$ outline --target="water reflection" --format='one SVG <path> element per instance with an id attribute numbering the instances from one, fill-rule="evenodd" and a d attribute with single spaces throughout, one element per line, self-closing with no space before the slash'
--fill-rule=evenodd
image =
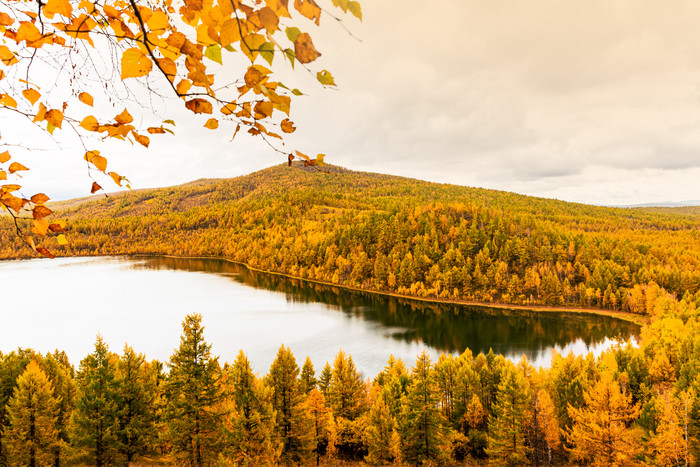
<path id="1" fill-rule="evenodd" d="M 638 325 L 610 317 L 565 313 L 549 313 L 447 304 L 438 304 L 365 293 L 275 275 L 254 272 L 243 266 L 222 259 L 142 258 L 131 267 L 141 269 L 161 269 L 208 273 L 226 276 L 238 283 L 254 288 L 284 293 L 288 302 L 297 303 L 319 303 L 343 313 L 350 319 L 359 319 L 376 324 L 385 336 L 407 343 L 421 341 L 426 345 L 445 352 L 461 352 L 468 347 L 475 353 L 493 351 L 516 358 L 524 353 L 533 362 L 546 364 L 552 348 L 583 351 L 600 349 L 608 345 L 610 339 L 619 338 L 625 340 L 638 334 Z"/>

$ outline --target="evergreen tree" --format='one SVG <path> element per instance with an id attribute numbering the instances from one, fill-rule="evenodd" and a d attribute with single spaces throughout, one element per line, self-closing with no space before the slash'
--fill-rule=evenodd
<path id="1" fill-rule="evenodd" d="M 600 380 L 588 391 L 584 393 L 585 404 L 582 408 L 569 407 L 570 416 L 573 422 L 571 429 L 566 432 L 567 439 L 571 445 L 571 454 L 574 459 L 590 463 L 597 466 L 617 466 L 632 465 L 636 464 L 635 457 L 639 450 L 638 443 L 635 435 L 626 425 L 639 416 L 640 412 L 638 405 L 632 405 L 631 396 L 620 390 L 620 386 L 609 371 L 604 371 L 601 375 Z"/>
<path id="2" fill-rule="evenodd" d="M 364 460 L 371 465 L 391 464 L 398 461 L 400 457 L 400 438 L 397 431 L 397 425 L 396 421 L 392 415 L 379 387 L 377 386 L 374 391 L 375 393 L 374 400 L 370 408 L 368 415 L 368 425 L 365 431 L 364 435 L 368 453 Z"/>
<path id="3" fill-rule="evenodd" d="M 449 441 L 445 427 L 446 422 L 442 416 L 438 407 L 438 391 L 428 353 L 424 350 L 417 358 L 416 364 L 412 371 L 412 381 L 404 401 L 401 425 L 402 445 L 402 452 L 404 461 L 414 464 L 419 464 L 431 461 L 441 463 L 448 459 Z"/>
<path id="4" fill-rule="evenodd" d="M 115 462 L 120 447 L 119 438 L 119 409 L 118 392 L 116 380 L 116 368 L 117 356 L 110 353 L 105 342 L 98 336 L 95 345 L 95 351 L 81 360 L 77 378 L 78 392 L 76 398 L 76 403 L 71 422 L 72 429 L 71 444 L 81 450 L 98 467 Z"/>
<path id="5" fill-rule="evenodd" d="M 54 467 L 60 467 L 64 460 L 66 449 L 69 443 L 69 424 L 74 405 L 76 393 L 76 384 L 74 378 L 74 370 L 68 359 L 67 355 L 63 352 L 56 351 L 53 353 L 47 353 L 42 364 L 43 368 L 53 387 L 53 393 L 58 403 L 58 418 L 56 424 L 59 434 L 59 441 L 56 445 L 54 452 Z"/>
<path id="6" fill-rule="evenodd" d="M 529 384 L 520 371 L 511 365 L 506 365 L 496 395 L 496 400 L 492 407 L 492 415 L 489 421 L 489 446 L 487 452 L 492 462 L 496 465 L 517 465 L 525 462 L 528 449 L 525 444 L 524 427 L 528 411 L 527 410 L 530 397 L 530 391 Z"/>
<path id="7" fill-rule="evenodd" d="M 307 356 L 304 363 L 302 367 L 300 378 L 300 387 L 303 393 L 307 395 L 316 387 L 317 383 L 314 370 L 313 365 L 309 357 Z"/>
<path id="8" fill-rule="evenodd" d="M 53 464 L 55 451 L 59 441 L 59 432 L 57 428 L 58 416 L 58 402 L 53 395 L 53 389 L 47 376 L 36 362 L 32 361 L 27 366 L 25 370 L 19 378 L 14 393 L 7 406 L 9 425 L 5 433 L 8 450 L 8 455 L 11 465 L 32 467 Z"/>
<path id="9" fill-rule="evenodd" d="M 170 369 L 165 386 L 167 404 L 165 413 L 169 439 L 173 450 L 183 464 L 195 467 L 201 467 L 217 457 L 216 430 L 218 417 L 213 409 L 219 398 L 217 383 L 220 371 L 218 359 L 211 356 L 211 345 L 204 340 L 203 333 L 204 329 L 201 323 L 201 314 L 187 315 L 182 324 L 183 328 L 179 347 L 171 357 L 169 364 Z"/>
<path id="10" fill-rule="evenodd" d="M 276 431 L 282 442 L 282 449 L 281 460 L 285 463 L 294 463 L 307 461 L 311 455 L 311 435 L 308 423 L 300 406 L 304 399 L 299 382 L 299 369 L 294 356 L 290 349 L 282 345 L 279 350 L 267 376 L 266 382 L 272 388 L 272 398 L 273 406 L 276 412 Z"/>
<path id="11" fill-rule="evenodd" d="M 278 444 L 275 440 L 274 431 L 274 415 L 270 399 L 271 395 L 269 389 L 264 387 L 253 372 L 249 361 L 244 353 L 240 351 L 232 366 L 226 365 L 223 372 L 222 385 L 227 397 L 224 403 L 227 407 L 227 414 L 223 426 L 224 452 L 226 456 L 237 464 L 253 466 L 268 464 L 277 460 Z"/>
<path id="12" fill-rule="evenodd" d="M 125 346 L 123 354 L 119 360 L 117 366 L 118 373 L 117 382 L 119 390 L 120 409 L 119 418 L 119 432 L 122 449 L 128 462 L 132 461 L 136 455 L 144 454 L 150 443 L 150 439 L 155 431 L 154 420 L 154 407 L 155 389 L 148 377 L 145 367 L 145 357 L 141 354 L 136 354 L 131 347 Z"/>

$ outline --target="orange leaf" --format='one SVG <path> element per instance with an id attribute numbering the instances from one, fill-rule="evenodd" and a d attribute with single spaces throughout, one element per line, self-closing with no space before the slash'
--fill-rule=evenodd
<path id="1" fill-rule="evenodd" d="M 208 119 L 204 126 L 205 128 L 212 129 L 217 129 L 219 125 L 217 120 L 215 118 L 211 118 L 209 119 Z"/>
<path id="2" fill-rule="evenodd" d="M 0 94 L 0 104 L 5 105 L 3 106 L 9 107 L 16 108 L 17 104 L 16 100 L 9 95 L 7 94 Z"/>
<path id="3" fill-rule="evenodd" d="M 200 98 L 196 98 L 186 102 L 185 104 L 187 109 L 188 109 L 196 114 L 204 113 L 207 114 L 211 114 L 213 109 L 212 105 L 209 101 Z"/>
<path id="4" fill-rule="evenodd" d="M 186 94 L 190 88 L 191 88 L 192 84 L 189 80 L 184 79 L 178 83 L 176 87 L 176 89 L 179 95 L 182 96 Z"/>
<path id="5" fill-rule="evenodd" d="M 49 123 L 55 127 L 60 129 L 62 124 L 63 118 L 63 114 L 60 110 L 52 109 L 46 112 L 45 120 Z"/>
<path id="6" fill-rule="evenodd" d="M 143 146 L 147 148 L 148 148 L 149 144 L 150 144 L 150 140 L 147 136 L 143 135 L 140 135 L 135 132 L 132 131 L 132 135 L 137 142 Z"/>
<path id="7" fill-rule="evenodd" d="M 36 205 L 32 210 L 32 214 L 34 219 L 41 219 L 48 216 L 52 214 L 53 211 L 46 207 L 42 205 Z"/>
<path id="8" fill-rule="evenodd" d="M 93 194 L 103 188 L 96 182 L 93 182 L 91 189 L 91 194 Z"/>
<path id="9" fill-rule="evenodd" d="M 0 163 L 4 163 L 10 160 L 11 156 L 10 157 L 9 151 L 5 151 L 2 153 L 0 153 Z"/>
<path id="10" fill-rule="evenodd" d="M 34 89 L 27 89 L 23 91 L 22 92 L 23 95 L 33 106 L 40 97 L 42 95 L 37 91 Z"/>
<path id="11" fill-rule="evenodd" d="M 257 103 L 254 107 L 254 115 L 256 119 L 263 119 L 272 116 L 273 110 L 273 104 L 268 101 L 262 101 Z"/>
<path id="12" fill-rule="evenodd" d="M 85 155 L 84 159 L 91 163 L 100 171 L 105 172 L 107 165 L 107 159 L 99 155 L 99 151 L 88 151 Z"/>
<path id="13" fill-rule="evenodd" d="M 124 111 L 115 117 L 115 121 L 120 124 L 127 124 L 133 122 L 133 118 L 125 108 Z"/>
<path id="14" fill-rule="evenodd" d="M 30 199 L 31 202 L 35 204 L 44 204 L 51 199 L 48 196 L 43 193 L 40 193 L 33 195 Z"/>
<path id="15" fill-rule="evenodd" d="M 170 81 L 174 81 L 174 80 L 177 75 L 177 67 L 175 63 L 172 59 L 165 57 L 167 58 L 158 58 L 157 61 L 160 67 Z"/>
<path id="16" fill-rule="evenodd" d="M 270 33 L 274 33 L 278 29 L 279 19 L 278 15 L 271 8 L 267 6 L 258 11 L 258 17 L 263 27 Z"/>
<path id="17" fill-rule="evenodd" d="M 50 251 L 43 247 L 36 247 L 36 251 L 42 255 L 51 259 L 53 259 L 56 257 Z"/>
<path id="18" fill-rule="evenodd" d="M 151 134 L 162 134 L 166 133 L 165 129 L 161 127 L 150 127 L 146 130 Z"/>
<path id="19" fill-rule="evenodd" d="M 117 185 L 121 186 L 122 177 L 118 174 L 115 172 L 109 172 L 109 174 L 110 176 Z"/>
<path id="20" fill-rule="evenodd" d="M 0 201 L 7 207 L 13 210 L 18 213 L 22 208 L 22 207 L 29 201 L 23 198 L 19 198 L 9 193 L 4 193 L 0 199 Z"/>
<path id="21" fill-rule="evenodd" d="M 282 131 L 286 133 L 293 133 L 296 129 L 293 124 L 293 122 L 288 119 L 285 119 L 280 123 Z"/>
<path id="22" fill-rule="evenodd" d="M 58 232 L 62 232 L 66 230 L 60 224 L 56 223 L 51 223 L 49 226 L 49 230 L 50 230 L 55 233 Z"/>
<path id="23" fill-rule="evenodd" d="M 319 23 L 321 12 L 321 8 L 312 0 L 294 0 L 294 8 L 298 11 L 304 16 L 311 20 L 315 20 L 316 25 L 319 25 Z"/>
<path id="24" fill-rule="evenodd" d="M 0 180 L 7 180 L 7 175 L 5 171 L 1 170 L 0 171 Z"/>
<path id="25" fill-rule="evenodd" d="M 7 47 L 3 45 L 0 45 L 0 59 L 5 65 L 9 66 L 14 64 L 18 62 L 18 60 L 12 51 Z"/>
<path id="26" fill-rule="evenodd" d="M 42 12 L 47 18 L 52 19 L 55 13 L 61 14 L 63 16 L 67 18 L 71 17 L 73 10 L 70 4 L 69 0 L 48 0 L 42 8 Z"/>
<path id="27" fill-rule="evenodd" d="M 25 40 L 27 44 L 38 41 L 43 37 L 39 29 L 31 22 L 22 22 L 19 27 L 17 31 L 17 35 L 14 39 L 18 42 Z"/>
<path id="28" fill-rule="evenodd" d="M 46 108 L 43 103 L 39 103 L 39 109 L 33 120 L 33 122 L 39 122 L 45 120 L 46 116 Z"/>
<path id="29" fill-rule="evenodd" d="M 80 101 L 87 105 L 92 106 L 93 106 L 93 98 L 89 93 L 85 92 L 81 92 L 78 97 Z"/>
<path id="30" fill-rule="evenodd" d="M 83 119 L 79 126 L 89 131 L 97 131 L 99 128 L 99 124 L 95 117 L 93 116 L 88 116 Z"/>
<path id="31" fill-rule="evenodd" d="M 121 60 L 121 78 L 122 80 L 133 77 L 140 77 L 146 75 L 151 71 L 153 64 L 151 60 L 144 52 L 137 48 L 131 48 L 124 51 Z"/>
<path id="32" fill-rule="evenodd" d="M 16 172 L 19 171 L 29 170 L 28 168 L 17 162 L 13 162 L 9 167 L 8 169 L 11 175 L 12 174 Z"/>
<path id="33" fill-rule="evenodd" d="M 301 63 L 304 64 L 312 62 L 322 55 L 315 49 L 315 48 L 309 33 L 300 33 L 294 43 L 296 59 Z"/>
<path id="34" fill-rule="evenodd" d="M 33 226 L 30 230 L 35 234 L 40 236 L 44 236 L 49 228 L 49 224 L 46 220 L 42 219 L 35 219 L 33 222 Z"/>

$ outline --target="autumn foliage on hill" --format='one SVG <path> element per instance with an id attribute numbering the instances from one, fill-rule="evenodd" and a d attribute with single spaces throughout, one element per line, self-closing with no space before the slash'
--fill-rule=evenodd
<path id="1" fill-rule="evenodd" d="M 605 208 L 523 196 L 510 193 L 438 184 L 385 175 L 354 172 L 328 166 L 328 173 L 284 165 L 234 179 L 200 181 L 178 187 L 138 191 L 87 202 L 56 204 L 57 219 L 68 222 L 70 243 L 54 250 L 61 255 L 163 254 L 185 256 L 216 256 L 236 260 L 260 269 L 341 285 L 419 297 L 519 304 L 596 307 L 648 314 L 655 299 L 668 294 L 693 300 L 700 296 L 700 219 L 694 216 L 652 213 L 643 210 Z M 3 224 L 0 257 L 9 258 L 28 255 L 13 240 L 8 221 Z"/>

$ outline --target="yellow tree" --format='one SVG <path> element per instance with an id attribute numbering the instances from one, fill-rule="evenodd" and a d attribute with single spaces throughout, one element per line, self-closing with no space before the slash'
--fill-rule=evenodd
<path id="1" fill-rule="evenodd" d="M 271 142 L 296 129 L 289 117 L 292 98 L 303 93 L 278 81 L 274 69 L 282 62 L 311 71 L 323 86 L 335 86 L 333 75 L 326 70 L 312 70 L 310 65 L 321 55 L 307 31 L 313 21 L 318 26 L 322 15 L 338 18 L 312 0 L 255 0 L 50 0 L 42 1 L 8 0 L 0 3 L 0 108 L 26 127 L 47 132 L 57 139 L 75 137 L 82 145 L 88 173 L 93 180 L 91 193 L 102 190 L 100 177 L 129 188 L 128 179 L 108 168 L 108 157 L 100 152 L 99 140 L 121 140 L 148 147 L 152 136 L 173 132 L 174 120 L 132 115 L 135 106 L 150 107 L 140 103 L 171 96 L 180 100 L 184 108 L 207 119 L 203 126 L 210 129 L 227 128 L 235 136 L 240 129 L 260 137 L 291 161 L 297 156 L 310 165 L 323 165 L 323 154 L 313 159 L 298 151 L 278 150 Z M 41 254 L 51 256 L 50 250 L 36 245 L 35 236 L 56 235 L 59 244 L 66 243 L 62 224 L 49 222 L 48 196 L 43 193 L 24 196 L 19 176 L 28 169 L 14 154 L 26 148 L 26 133 L 7 131 L 0 142 L 0 182 L 0 207 L 14 218 L 16 229 L 29 246 Z M 333 6 L 362 19 L 360 4 L 354 0 L 332 0 Z M 238 74 L 216 73 L 225 62 L 235 64 Z M 131 111 L 122 103 L 131 102 Z"/>
<path id="2" fill-rule="evenodd" d="M 656 432 L 650 443 L 657 465 L 676 467 L 694 465 L 694 458 L 689 449 L 690 444 L 688 436 L 688 416 L 692 402 L 691 393 L 687 390 L 680 393 L 679 398 L 675 397 L 667 390 L 659 396 L 658 402 L 660 406 L 660 417 Z"/>
<path id="3" fill-rule="evenodd" d="M 639 449 L 637 437 L 628 425 L 638 417 L 640 412 L 639 405 L 632 405 L 632 396 L 620 390 L 620 386 L 610 371 L 604 371 L 599 379 L 592 388 L 584 393 L 584 405 L 579 408 L 569 405 L 568 410 L 573 423 L 571 429 L 566 432 L 566 437 L 571 446 L 571 454 L 573 459 L 586 462 L 598 466 L 617 466 L 634 465 Z"/>

